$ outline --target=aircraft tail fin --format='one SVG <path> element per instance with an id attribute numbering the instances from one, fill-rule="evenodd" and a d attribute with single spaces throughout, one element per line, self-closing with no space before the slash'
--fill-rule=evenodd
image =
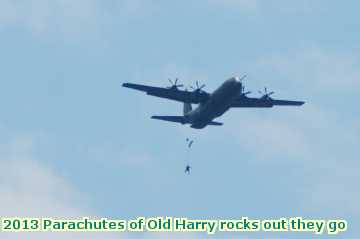
<path id="1" fill-rule="evenodd" d="M 154 119 L 173 122 L 184 124 L 186 123 L 185 121 L 185 117 L 181 116 L 153 116 L 150 118 Z"/>

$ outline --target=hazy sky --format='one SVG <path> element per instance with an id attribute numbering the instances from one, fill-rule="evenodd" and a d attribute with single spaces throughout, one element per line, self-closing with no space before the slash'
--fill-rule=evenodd
<path id="1" fill-rule="evenodd" d="M 263 219 L 297 216 L 312 218 L 343 218 L 349 221 L 349 231 L 335 238 L 356 238 L 360 221 L 359 161 L 358 152 L 360 136 L 358 96 L 360 87 L 360 39 L 358 10 L 360 5 L 359 1 L 211 0 L 197 1 L 99 0 L 0 0 L 0 216 L 50 216 L 67 217 L 94 216 L 130 219 L 139 216 L 186 216 L 192 218 L 237 218 L 244 216 Z M 276 92 L 274 98 L 301 100 L 308 102 L 302 107 L 263 109 L 233 109 L 219 119 L 225 126 L 194 130 L 180 125 L 151 120 L 151 115 L 182 115 L 182 104 L 152 97 L 120 87 L 123 82 L 142 83 L 168 87 L 168 78 L 179 77 L 181 82 L 188 86 L 198 80 L 207 85 L 206 90 L 211 92 L 230 76 L 247 74 L 246 88 L 253 91 L 253 96 L 258 96 L 257 91 L 265 86 Z M 95 234 L 101 238 L 165 238 L 164 234 Z M 187 161 L 186 136 L 195 140 L 190 156 L 193 173 L 187 177 L 183 171 Z M 296 238 L 328 238 L 305 233 L 301 234 L 267 234 L 267 238 L 277 237 Z M 203 234 L 188 235 L 170 234 L 171 238 L 203 237 Z M 59 234 L 57 238 L 84 238 L 79 234 Z M 261 234 L 231 235 L 238 238 L 260 238 Z M 30 234 L 27 238 L 49 238 L 46 234 Z M 13 234 L 3 234 L 0 238 L 18 238 Z M 224 238 L 230 235 L 219 234 L 211 238 Z"/>

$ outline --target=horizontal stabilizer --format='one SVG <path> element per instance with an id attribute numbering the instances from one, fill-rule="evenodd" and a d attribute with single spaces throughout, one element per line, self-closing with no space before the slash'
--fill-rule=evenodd
<path id="1" fill-rule="evenodd" d="M 208 125 L 218 126 L 222 126 L 223 124 L 224 123 L 214 121 L 210 121 L 212 122 L 208 123 Z"/>
<path id="2" fill-rule="evenodd" d="M 150 118 L 155 119 L 166 121 L 174 122 L 178 123 L 185 124 L 185 120 L 183 116 L 153 116 Z"/>

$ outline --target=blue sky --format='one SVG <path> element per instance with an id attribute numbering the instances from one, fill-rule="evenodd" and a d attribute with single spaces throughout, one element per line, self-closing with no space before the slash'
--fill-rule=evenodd
<path id="1" fill-rule="evenodd" d="M 358 94 L 360 86 L 358 13 L 359 5 L 358 1 L 270 1 L 254 0 L 160 1 L 40 0 L 23 1 L 1 0 L 0 5 L 0 99 L 1 215 L 48 216 L 68 217 L 89 215 L 125 218 L 160 215 L 221 218 L 234 218 L 245 216 L 262 218 L 300 216 L 314 218 L 344 218 L 349 221 L 350 231 L 336 238 L 355 238 L 360 220 L 360 194 L 358 188 L 359 175 L 358 146 L 360 138 Z M 189 85 L 197 80 L 207 84 L 206 90 L 212 91 L 230 76 L 247 74 L 246 87 L 255 93 L 265 86 L 276 92 L 275 98 L 306 100 L 307 104 L 300 108 L 246 109 L 233 109 L 220 119 L 226 125 L 199 131 L 177 125 L 150 120 L 152 114 L 176 115 L 182 112 L 182 104 L 150 97 L 121 87 L 122 82 L 131 82 L 167 86 L 169 78 L 179 77 L 182 83 Z M 190 157 L 194 172 L 190 177 L 183 174 L 187 153 L 185 143 L 186 136 L 196 139 Z M 154 235 L 105 234 L 101 238 L 153 238 Z M 309 234 L 286 234 L 286 238 L 307 238 Z M 259 238 L 260 234 L 238 236 L 238 238 Z M 69 239 L 81 236 L 67 234 Z M 224 233 L 213 238 L 225 238 Z M 48 235 L 32 235 L 37 238 Z M 188 235 L 195 238 L 204 235 Z M 8 238 L 16 238 L 9 233 Z"/>

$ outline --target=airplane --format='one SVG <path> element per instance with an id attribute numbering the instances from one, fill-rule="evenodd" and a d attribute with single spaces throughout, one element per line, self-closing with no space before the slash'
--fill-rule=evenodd
<path id="1" fill-rule="evenodd" d="M 205 84 L 201 85 L 196 80 L 196 87 L 190 87 L 193 91 L 181 90 L 184 85 L 178 84 L 178 78 L 175 81 L 169 80 L 172 86 L 168 87 L 156 87 L 130 83 L 123 83 L 123 87 L 129 88 L 145 92 L 149 95 L 181 102 L 183 103 L 183 116 L 153 116 L 150 118 L 154 119 L 179 123 L 184 125 L 189 124 L 191 128 L 198 129 L 202 129 L 209 125 L 218 126 L 224 125 L 220 122 L 212 121 L 216 118 L 221 116 L 231 108 L 270 108 L 274 106 L 301 106 L 306 102 L 302 101 L 278 100 L 269 97 L 275 93 L 273 91 L 269 93 L 266 87 L 265 87 L 263 92 L 259 91 L 262 95 L 259 99 L 246 96 L 252 92 L 248 91 L 245 91 L 242 81 L 246 76 L 241 78 L 237 77 L 232 77 L 224 82 L 222 85 L 211 94 L 202 89 L 206 86 Z M 199 104 L 195 109 L 192 108 L 192 104 Z"/>

